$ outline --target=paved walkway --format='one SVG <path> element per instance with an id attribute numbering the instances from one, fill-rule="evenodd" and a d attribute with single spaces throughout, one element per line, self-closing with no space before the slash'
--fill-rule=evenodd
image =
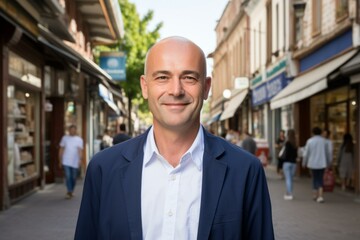
<path id="1" fill-rule="evenodd" d="M 304 177 L 295 179 L 294 184 L 294 200 L 290 201 L 283 200 L 283 196 L 285 191 L 285 182 L 278 177 L 273 170 L 266 170 L 267 176 L 272 203 L 273 214 L 275 235 L 277 240 L 320 240 L 324 239 L 329 240 L 351 240 L 360 239 L 360 199 L 352 193 L 344 192 L 337 188 L 331 193 L 324 193 L 325 203 L 318 203 L 312 200 L 312 183 L 310 178 Z"/>
<path id="2" fill-rule="evenodd" d="M 278 178 L 273 169 L 267 167 L 266 172 L 272 201 L 275 235 L 277 240 L 317 240 L 321 239 L 332 240 L 356 240 L 360 239 L 360 200 L 353 194 L 341 191 L 337 189 L 332 193 L 325 193 L 325 203 L 321 204 L 314 202 L 311 197 L 311 181 L 307 178 L 296 179 L 295 184 L 295 199 L 291 201 L 282 200 L 285 186 L 284 181 Z M 73 239 L 80 201 L 82 188 L 82 181 L 80 181 L 76 189 L 74 198 L 70 200 L 64 200 L 65 186 L 62 184 L 52 184 L 14 205 L 10 209 L 0 212 L 0 240 L 11 240 L 16 239 L 25 240 L 69 240 Z"/>
<path id="3" fill-rule="evenodd" d="M 66 188 L 64 184 L 55 184 L 47 185 L 44 189 L 37 192 L 14 205 L 10 209 L 0 212 L 0 240 L 69 240 L 73 239 L 76 222 L 81 199 L 82 187 L 82 180 L 78 182 L 75 190 L 73 199 L 65 199 Z"/>

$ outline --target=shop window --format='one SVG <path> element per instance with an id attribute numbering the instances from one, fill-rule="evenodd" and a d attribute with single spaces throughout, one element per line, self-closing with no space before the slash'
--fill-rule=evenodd
<path id="1" fill-rule="evenodd" d="M 356 92 L 355 90 L 351 90 L 350 93 L 350 113 L 349 111 L 350 117 L 350 133 L 352 133 L 355 140 L 356 125 L 357 113 L 357 109 L 358 103 L 356 100 Z"/>
<path id="2" fill-rule="evenodd" d="M 41 69 L 18 55 L 10 51 L 9 56 L 9 71 L 10 75 L 16 78 L 34 86 L 38 88 L 41 88 L 42 84 L 41 79 Z"/>
<path id="3" fill-rule="evenodd" d="M 332 104 L 338 102 L 346 101 L 348 98 L 348 87 L 343 87 L 338 89 L 337 89 L 330 92 L 326 94 L 326 103 L 328 104 Z"/>
<path id="4" fill-rule="evenodd" d="M 294 127 L 293 109 L 293 105 L 288 105 L 286 106 L 281 108 L 281 129 L 287 130 L 289 129 L 293 129 Z"/>
<path id="5" fill-rule="evenodd" d="M 264 106 L 260 106 L 260 107 L 253 111 L 253 136 L 256 138 L 262 139 L 265 138 L 265 113 Z"/>
<path id="6" fill-rule="evenodd" d="M 356 94 L 355 90 L 351 89 L 347 86 L 311 97 L 310 101 L 311 111 L 311 128 L 317 126 L 323 129 L 327 128 L 331 133 L 330 137 L 333 143 L 333 165 L 336 166 L 338 153 L 343 140 L 344 133 L 350 133 L 354 136 L 356 136 L 356 123 L 357 109 Z"/>
<path id="7" fill-rule="evenodd" d="M 21 182 L 30 178 L 38 176 L 39 172 L 39 97 L 39 93 L 35 92 L 31 92 L 24 89 L 19 88 L 14 85 L 9 85 L 7 90 L 8 104 L 8 124 L 7 128 L 8 160 L 8 181 L 9 185 Z"/>
<path id="8" fill-rule="evenodd" d="M 326 115 L 325 110 L 325 95 L 323 94 L 319 94 L 321 95 L 317 95 L 311 98 L 310 103 L 311 124 L 311 129 L 313 129 L 315 127 L 319 127 L 323 129 L 325 128 L 325 119 Z"/>

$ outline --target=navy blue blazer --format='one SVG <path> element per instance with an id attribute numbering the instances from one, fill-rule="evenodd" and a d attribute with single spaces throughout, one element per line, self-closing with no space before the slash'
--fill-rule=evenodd
<path id="1" fill-rule="evenodd" d="M 204 130 L 203 183 L 202 188 L 201 205 L 197 239 L 201 240 L 210 239 L 241 239 L 248 240 L 265 239 L 270 240 L 274 239 L 271 205 L 266 179 L 263 168 L 259 160 L 239 147 L 231 144 L 221 138 L 212 135 Z M 94 239 L 103 240 L 138 240 L 142 239 L 141 200 L 141 182 L 143 159 L 143 148 L 148 131 L 142 135 L 104 150 L 95 155 L 89 164 L 85 180 L 81 205 L 78 218 L 75 236 L 75 240 L 90 240 Z"/>

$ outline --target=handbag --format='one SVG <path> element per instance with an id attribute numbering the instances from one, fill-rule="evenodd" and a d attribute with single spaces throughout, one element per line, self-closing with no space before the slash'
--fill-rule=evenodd
<path id="1" fill-rule="evenodd" d="M 323 190 L 326 192 L 333 192 L 335 185 L 335 177 L 333 171 L 329 169 L 326 169 L 324 173 L 323 180 Z"/>
<path id="2" fill-rule="evenodd" d="M 283 159 L 285 159 L 286 154 L 285 149 L 285 145 L 283 145 L 279 153 L 278 158 L 282 160 Z"/>

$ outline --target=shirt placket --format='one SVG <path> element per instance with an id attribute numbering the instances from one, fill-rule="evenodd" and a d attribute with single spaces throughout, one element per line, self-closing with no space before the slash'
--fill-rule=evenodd
<path id="1" fill-rule="evenodd" d="M 164 239 L 175 239 L 175 228 L 177 212 L 178 207 L 177 206 L 179 190 L 180 178 L 180 172 L 174 170 L 169 173 L 168 178 L 167 185 L 167 189 L 165 201 L 163 229 L 163 233 Z"/>

